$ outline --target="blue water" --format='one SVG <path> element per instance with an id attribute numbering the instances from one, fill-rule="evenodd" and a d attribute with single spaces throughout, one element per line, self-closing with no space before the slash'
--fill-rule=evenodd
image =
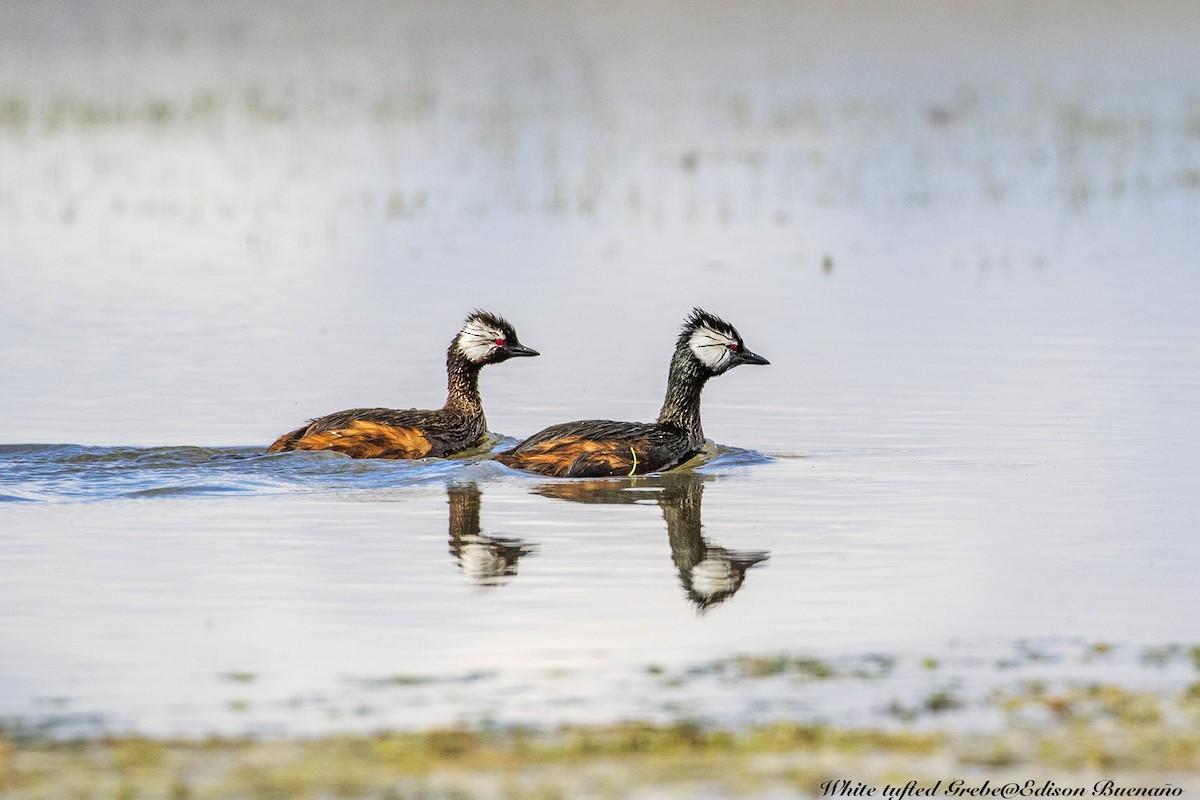
<path id="1" fill-rule="evenodd" d="M 531 480 L 550 482 L 521 474 L 487 458 L 417 460 L 355 459 L 330 451 L 266 454 L 265 448 L 245 447 L 210 448 L 204 447 L 107 447 L 68 445 L 0 445 L 0 502 L 82 502 L 132 498 L 204 496 L 213 494 L 322 493 L 350 494 L 466 481 Z M 767 462 L 771 459 L 752 451 L 711 445 L 711 455 L 694 465 L 700 474 L 715 474 L 727 469 Z M 496 448 L 501 451 L 516 444 L 517 439 L 501 439 Z"/>
<path id="2" fill-rule="evenodd" d="M 239 447 L 229 448 L 184 447 L 135 448 L 65 445 L 0 445 L 0 481 L 4 487 L 3 501 L 81 502 L 126 498 L 288 492 L 330 492 L 402 487 L 451 478 L 470 466 L 445 460 L 434 463 L 375 460 L 355 460 L 333 452 L 294 454 L 266 454 L 264 448 Z"/>

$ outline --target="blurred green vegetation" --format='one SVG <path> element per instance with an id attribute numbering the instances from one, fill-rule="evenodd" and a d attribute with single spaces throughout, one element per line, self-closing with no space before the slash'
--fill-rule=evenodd
<path id="1" fill-rule="evenodd" d="M 132 737 L 70 742 L 0 740 L 0 797 L 7 798 L 378 798 L 384 800 L 407 798 L 610 798 L 643 791 L 668 796 L 743 797 L 818 794 L 821 781 L 848 775 L 867 783 L 976 775 L 1001 780 L 1047 779 L 1082 782 L 1095 775 L 1141 784 L 1171 773 L 1175 786 L 1188 786 L 1187 776 L 1200 773 L 1200 690 L 1187 690 L 1176 698 L 1106 686 L 1085 686 L 1053 694 L 1032 683 L 1024 690 L 993 697 L 998 708 L 1014 712 L 1033 706 L 1046 712 L 1044 723 L 1032 724 L 1014 714 L 1003 731 L 966 734 L 905 724 L 893 730 L 841 728 L 783 721 L 733 731 L 685 721 L 662 725 L 638 721 L 604 726 L 565 726 L 553 730 L 440 728 L 418 733 L 330 736 L 309 740 L 265 741 L 242 740 L 172 741 Z M 929 698 L 924 712 L 936 713 L 934 697 Z"/>

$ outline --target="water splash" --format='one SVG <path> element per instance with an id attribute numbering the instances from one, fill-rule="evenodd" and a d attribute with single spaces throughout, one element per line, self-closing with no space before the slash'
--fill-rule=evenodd
<path id="1" fill-rule="evenodd" d="M 490 460 L 489 454 L 465 459 L 429 459 L 415 460 L 353 459 L 332 451 L 311 451 L 268 454 L 260 447 L 110 447 L 61 444 L 0 444 L 0 502 L 81 502 L 127 498 L 163 498 L 211 495 L 256 495 L 294 492 L 354 493 L 403 488 L 461 480 L 505 480 L 525 477 Z M 763 463 L 771 459 L 752 451 L 709 444 L 706 454 L 692 466 L 705 473 Z M 512 446 L 514 439 L 501 440 L 500 449 Z"/>

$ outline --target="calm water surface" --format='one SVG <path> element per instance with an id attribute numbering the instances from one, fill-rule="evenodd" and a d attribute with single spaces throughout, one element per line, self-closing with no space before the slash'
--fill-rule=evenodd
<path id="1" fill-rule="evenodd" d="M 837 7 L 705 6 L 706 15 L 613 9 L 578 18 L 530 3 L 493 18 L 361 2 L 335 17 L 213 7 L 5 6 L 0 21 L 0 716 L 87 732 L 327 731 L 468 721 L 527 722 L 681 716 L 742 722 L 774 715 L 876 723 L 895 700 L 946 687 L 968 693 L 1021 676 L 1179 684 L 1195 677 L 1183 667 L 1145 670 L 1140 648 L 1195 641 L 1200 383 L 1200 237 L 1200 87 L 1193 70 L 1199 22 L 1186 4 L 1072 14 L 1023 4 L 930 6 L 846 20 Z M 411 463 L 362 462 L 322 453 L 264 455 L 265 444 L 306 418 L 353 406 L 439 406 L 445 346 L 471 307 L 503 312 L 543 357 L 487 368 L 482 394 L 501 449 L 550 423 L 590 417 L 647 420 L 657 414 L 675 330 L 694 304 L 725 316 L 773 366 L 718 377 L 705 392 L 706 461 L 676 475 L 594 482 L 535 480 L 482 458 Z M 700 667 L 740 655 L 790 652 L 888 672 L 866 695 L 859 684 L 727 681 Z M 1080 657 L 1096 641 L 1115 645 L 1109 661 Z M 1020 661 L 1032 641 L 1054 657 Z M 931 673 L 915 666 L 928 655 L 947 665 Z"/>

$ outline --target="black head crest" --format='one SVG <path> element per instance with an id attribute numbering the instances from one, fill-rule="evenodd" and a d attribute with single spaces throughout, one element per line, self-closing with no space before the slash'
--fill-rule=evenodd
<path id="1" fill-rule="evenodd" d="M 493 330 L 504 334 L 509 338 L 516 338 L 516 332 L 515 327 L 503 317 L 481 309 L 476 308 L 470 313 L 463 323 L 464 330 L 476 323 L 487 327 Z"/>
<path id="2" fill-rule="evenodd" d="M 695 307 L 684 325 L 677 342 L 677 353 L 688 354 L 710 374 L 718 375 L 740 364 L 769 364 L 767 360 L 748 350 L 735 327 L 721 318 Z"/>
<path id="3" fill-rule="evenodd" d="M 707 312 L 695 306 L 685 322 L 683 328 L 683 333 L 689 335 L 699 328 L 704 327 L 734 339 L 740 340 L 740 336 L 734 326 L 717 316 Z"/>
<path id="4" fill-rule="evenodd" d="M 538 352 L 520 344 L 515 327 L 502 317 L 476 308 L 465 320 L 461 330 L 451 345 L 450 357 L 461 357 L 474 364 L 479 365 L 498 363 L 517 356 L 537 356 Z"/>

